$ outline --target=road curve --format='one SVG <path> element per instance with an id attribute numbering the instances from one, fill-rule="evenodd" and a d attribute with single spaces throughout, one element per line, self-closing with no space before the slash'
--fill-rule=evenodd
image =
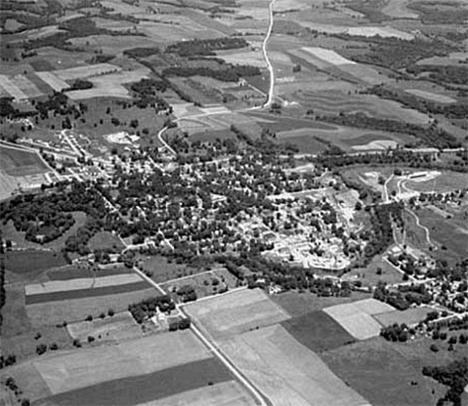
<path id="1" fill-rule="evenodd" d="M 204 344 L 232 373 L 249 391 L 255 398 L 257 404 L 263 406 L 271 406 L 267 402 L 264 397 L 253 384 L 244 377 L 233 364 L 216 345 L 210 338 L 203 334 L 203 332 L 192 322 L 190 327 L 194 333 Z M 146 281 L 156 288 L 156 289 L 163 294 L 167 294 L 157 283 L 147 276 L 138 268 L 134 267 L 134 271 Z M 185 316 L 188 317 L 181 306 L 176 305 L 178 311 Z"/>
<path id="2" fill-rule="evenodd" d="M 157 135 L 160 142 L 168 149 L 170 153 L 176 156 L 177 154 L 175 150 L 164 140 L 162 136 L 165 131 L 170 127 L 166 126 L 159 131 Z"/>
<path id="3" fill-rule="evenodd" d="M 275 0 L 271 0 L 269 4 L 269 26 L 265 37 L 263 41 L 262 48 L 263 55 L 269 71 L 270 76 L 270 80 L 269 89 L 266 101 L 263 105 L 263 107 L 268 107 L 273 103 L 274 84 L 275 80 L 274 71 L 273 67 L 267 53 L 267 46 L 269 38 L 270 38 L 274 22 L 273 8 Z"/>

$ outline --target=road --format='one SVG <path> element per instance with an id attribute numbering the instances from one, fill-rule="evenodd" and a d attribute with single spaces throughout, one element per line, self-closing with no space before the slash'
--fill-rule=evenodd
<path id="1" fill-rule="evenodd" d="M 263 41 L 262 48 L 263 55 L 269 71 L 270 77 L 269 91 L 267 97 L 266 101 L 262 107 L 267 108 L 272 104 L 273 100 L 274 92 L 274 85 L 275 81 L 274 70 L 271 62 L 268 55 L 267 49 L 268 41 L 271 35 L 274 22 L 274 16 L 273 9 L 275 0 L 271 0 L 269 4 L 269 26 L 265 37 Z"/>
<path id="2" fill-rule="evenodd" d="M 424 229 L 426 241 L 431 247 L 433 244 L 430 238 L 430 233 L 429 229 L 425 226 L 421 224 L 420 225 L 420 220 L 418 216 L 411 210 L 407 208 L 406 209 L 407 213 L 408 212 L 415 218 L 416 224 L 419 228 Z"/>
<path id="3" fill-rule="evenodd" d="M 250 392 L 255 398 L 257 404 L 264 406 L 270 406 L 270 403 L 266 401 L 264 396 L 259 392 L 257 388 L 250 383 L 224 354 L 211 339 L 211 338 L 206 335 L 192 322 L 190 327 L 194 333 L 204 344 L 232 373 Z M 134 271 L 163 294 L 167 293 L 153 280 L 145 275 L 141 270 L 134 266 Z M 184 316 L 189 317 L 184 311 L 182 306 L 176 305 L 176 309 Z"/>
<path id="4" fill-rule="evenodd" d="M 163 134 L 169 127 L 165 126 L 159 131 L 157 135 L 159 140 L 166 148 L 169 152 L 175 156 L 177 155 L 176 151 L 164 140 L 162 136 Z"/>

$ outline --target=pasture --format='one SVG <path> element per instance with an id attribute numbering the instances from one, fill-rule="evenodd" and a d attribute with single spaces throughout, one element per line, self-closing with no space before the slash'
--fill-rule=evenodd
<path id="1" fill-rule="evenodd" d="M 281 324 L 297 341 L 314 352 L 321 352 L 340 347 L 354 342 L 354 338 L 336 322 L 336 321 L 323 311 L 315 311 L 286 321 Z"/>
<path id="2" fill-rule="evenodd" d="M 21 251 L 10 251 L 5 254 L 5 264 L 6 270 L 16 274 L 21 275 L 32 273 L 36 274 L 48 269 L 65 265 L 67 263 L 63 256 L 63 254 L 59 252 L 36 250 L 25 250 Z"/>
<path id="3" fill-rule="evenodd" d="M 0 167 L 7 175 L 14 176 L 23 176 L 40 174 L 51 171 L 42 159 L 37 153 L 15 147 L 11 147 L 1 144 L 0 147 Z"/>
<path id="4" fill-rule="evenodd" d="M 332 306 L 324 309 L 324 311 L 334 319 L 347 331 L 354 337 L 359 340 L 363 340 L 380 335 L 381 325 L 371 316 L 373 315 L 395 310 L 392 306 L 376 300 L 374 299 L 367 299 L 350 303 Z"/>
<path id="5" fill-rule="evenodd" d="M 248 331 L 280 322 L 288 319 L 289 315 L 284 310 L 269 299 L 264 292 L 258 289 L 242 289 L 220 296 L 215 296 L 211 299 L 200 302 L 194 302 L 184 305 L 184 310 L 200 324 L 210 335 L 216 339 L 225 338 Z"/>
<path id="6" fill-rule="evenodd" d="M 419 192 L 427 192 L 446 193 L 467 188 L 468 184 L 466 174 L 457 172 L 452 172 L 446 171 L 437 176 L 433 179 L 427 181 L 409 180 L 404 182 L 404 186 L 409 189 L 418 191 Z"/>
<path id="7" fill-rule="evenodd" d="M 421 90 L 417 89 L 407 89 L 406 92 L 427 100 L 437 102 L 435 103 L 447 104 L 456 102 L 456 100 L 450 97 L 443 95 L 431 92 Z"/>
<path id="8" fill-rule="evenodd" d="M 175 263 L 174 261 L 169 262 L 167 258 L 159 255 L 151 256 L 137 257 L 138 265 L 141 270 L 150 275 L 151 279 L 158 283 L 166 282 L 166 281 L 196 274 L 202 271 L 195 268 L 188 267 L 184 265 Z"/>
<path id="9" fill-rule="evenodd" d="M 394 343 L 386 342 L 381 336 L 372 339 L 355 343 L 348 346 L 344 346 L 321 354 L 321 357 L 334 373 L 369 401 L 374 406 L 418 406 L 435 404 L 440 394 L 438 383 L 421 375 L 421 366 L 415 367 L 409 362 L 407 357 L 400 354 L 395 348 Z M 410 381 L 416 381 L 418 385 L 411 385 Z M 434 395 L 431 390 L 435 389 Z"/>
<path id="10" fill-rule="evenodd" d="M 428 307 L 418 307 L 416 308 L 410 308 L 403 311 L 396 310 L 374 315 L 373 317 L 381 324 L 384 326 L 394 325 L 392 324 L 396 323 L 400 324 L 404 323 L 410 326 L 417 324 L 425 319 L 428 313 L 434 310 Z"/>
<path id="11" fill-rule="evenodd" d="M 125 247 L 124 246 L 118 235 L 105 231 L 100 231 L 93 235 L 88 242 L 88 246 L 93 249 L 112 250 L 118 252 Z"/>
<path id="12" fill-rule="evenodd" d="M 240 335 L 227 341 L 222 344 L 222 348 L 245 376 L 263 393 L 269 398 L 273 400 L 275 405 L 282 406 L 288 405 L 303 406 L 311 405 L 358 406 L 368 405 L 367 401 L 332 373 L 317 355 L 299 343 L 282 326 L 271 326 Z"/>

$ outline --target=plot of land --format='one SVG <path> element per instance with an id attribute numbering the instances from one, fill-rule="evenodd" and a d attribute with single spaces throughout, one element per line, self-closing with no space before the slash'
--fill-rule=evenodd
<path id="1" fill-rule="evenodd" d="M 299 343 L 282 326 L 271 326 L 240 335 L 224 343 L 222 347 L 240 370 L 249 379 L 268 397 L 273 400 L 276 406 L 289 406 L 332 405 L 337 406 L 368 405 L 365 399 L 360 396 L 333 374 L 317 355 Z"/>
<path id="2" fill-rule="evenodd" d="M 71 86 L 69 84 L 57 76 L 52 72 L 46 71 L 42 71 L 44 72 L 36 72 L 36 75 L 41 79 L 54 90 L 60 93 L 63 89 L 67 89 Z"/>
<path id="3" fill-rule="evenodd" d="M 343 65 L 354 64 L 356 63 L 343 57 L 337 53 L 335 51 L 318 47 L 304 47 L 303 50 L 317 58 L 326 62 L 333 65 Z"/>
<path id="4" fill-rule="evenodd" d="M 33 304 L 27 305 L 27 313 L 32 325 L 38 327 L 44 325 L 55 325 L 66 321 L 69 323 L 76 321 L 82 321 L 89 315 L 96 317 L 111 308 L 116 312 L 124 311 L 128 309 L 129 304 L 136 303 L 146 298 L 158 296 L 154 288 L 146 288 L 148 289 L 135 290 L 127 293 L 111 294 L 103 296 L 89 297 L 67 300 L 56 301 L 44 303 Z"/>
<path id="5" fill-rule="evenodd" d="M 41 251 L 28 250 L 24 251 L 17 251 L 7 252 L 5 260 L 5 265 L 6 269 L 14 273 L 21 274 L 26 274 L 30 272 L 36 273 L 51 268 L 65 265 L 67 263 L 61 253 L 59 253 L 48 251 Z"/>
<path id="6" fill-rule="evenodd" d="M 324 312 L 320 311 L 316 311 L 286 321 L 282 323 L 283 327 L 299 342 L 314 352 L 320 352 L 336 348 L 354 342 L 353 337 L 345 330 L 332 318 Z"/>
<path id="7" fill-rule="evenodd" d="M 396 310 L 374 315 L 375 319 L 384 326 L 392 325 L 395 323 L 401 324 L 404 323 L 410 326 L 418 323 L 426 318 L 427 314 L 434 310 L 428 307 L 418 307 L 416 308 L 412 308 L 402 311 Z"/>
<path id="8" fill-rule="evenodd" d="M 54 395 L 60 393 L 99 384 L 103 382 L 155 372 L 192 362 L 204 360 L 211 358 L 209 351 L 198 341 L 190 330 L 153 335 L 135 340 L 122 342 L 111 346 L 94 347 L 61 354 L 51 355 L 37 359 L 33 362 Z M 177 384 L 181 383 L 178 379 Z"/>
<path id="9" fill-rule="evenodd" d="M 286 320 L 290 317 L 284 310 L 274 303 L 259 289 L 243 289 L 207 300 L 198 303 L 194 302 L 189 304 L 184 307 L 187 312 L 193 317 L 208 331 L 210 335 L 216 338 L 228 337 L 261 327 L 266 326 Z"/>
<path id="10" fill-rule="evenodd" d="M 2 144 L 0 147 L 0 168 L 11 176 L 23 176 L 43 173 L 51 171 L 37 153 L 32 152 L 25 150 L 9 147 Z"/>
<path id="11" fill-rule="evenodd" d="M 436 102 L 445 104 L 457 102 L 453 98 L 446 96 L 434 93 L 421 90 L 417 89 L 407 89 L 406 92 L 420 97 L 428 100 Z"/>
<path id="12" fill-rule="evenodd" d="M 435 404 L 439 395 L 431 393 L 432 388 L 437 387 L 435 381 L 422 377 L 421 368 L 415 368 L 400 354 L 393 347 L 393 343 L 387 342 L 380 337 L 341 347 L 321 354 L 322 359 L 339 377 L 376 406 L 418 406 Z M 417 385 L 410 385 L 413 380 L 418 381 Z"/>
<path id="13" fill-rule="evenodd" d="M 392 306 L 376 300 L 374 299 L 367 299 L 351 303 L 332 306 L 323 310 L 332 317 L 346 330 L 354 337 L 357 339 L 362 340 L 379 335 L 381 330 L 381 325 L 371 317 L 373 315 L 395 310 Z"/>
<path id="14" fill-rule="evenodd" d="M 70 68 L 61 70 L 57 70 L 53 72 L 55 76 L 65 81 L 70 80 L 80 79 L 92 77 L 119 71 L 121 70 L 121 68 L 111 64 L 104 63 L 100 64 L 92 65 L 82 67 Z"/>

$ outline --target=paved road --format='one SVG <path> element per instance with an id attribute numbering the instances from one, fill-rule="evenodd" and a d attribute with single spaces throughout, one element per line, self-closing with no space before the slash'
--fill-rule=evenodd
<path id="1" fill-rule="evenodd" d="M 268 41 L 271 35 L 272 30 L 274 23 L 274 19 L 273 8 L 275 0 L 271 0 L 269 4 L 269 26 L 265 37 L 262 45 L 262 49 L 263 55 L 269 71 L 270 77 L 269 92 L 266 101 L 263 106 L 263 107 L 267 108 L 271 105 L 273 101 L 274 91 L 274 85 L 275 81 L 274 70 L 268 55 L 267 48 Z"/>

